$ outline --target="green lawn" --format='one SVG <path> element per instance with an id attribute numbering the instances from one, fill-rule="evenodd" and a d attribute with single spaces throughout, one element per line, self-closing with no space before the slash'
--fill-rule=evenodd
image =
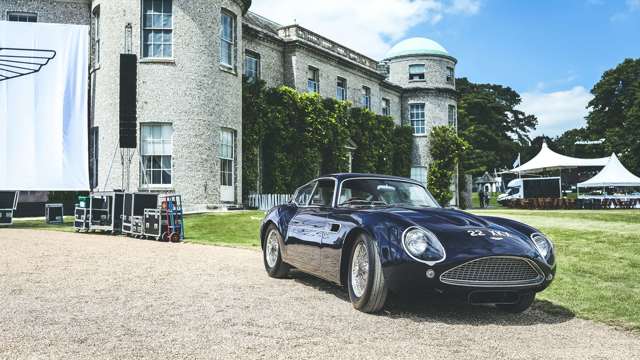
<path id="1" fill-rule="evenodd" d="M 185 233 L 188 242 L 217 245 L 227 245 L 256 247 L 260 245 L 258 231 L 260 223 L 264 216 L 264 212 L 260 211 L 239 211 L 233 212 L 201 214 L 185 216 Z M 34 229 L 73 232 L 73 216 L 65 216 L 65 223 L 62 225 L 49 225 L 44 223 L 44 218 L 24 220 L 22 219 L 14 219 L 14 223 L 10 228 L 25 229 Z"/>
<path id="2" fill-rule="evenodd" d="M 541 211 L 494 209 L 496 210 L 474 210 L 475 214 L 507 217 L 524 222 L 541 230 L 553 240 L 556 248 L 558 265 L 556 279 L 549 289 L 539 294 L 538 298 L 565 307 L 580 317 L 596 320 L 640 331 L 640 211 L 629 210 L 579 211 L 575 210 Z"/>
<path id="3" fill-rule="evenodd" d="M 188 242 L 217 245 L 225 245 L 258 247 L 260 245 L 259 234 L 259 227 L 265 213 L 261 211 L 242 211 L 240 212 L 216 213 L 192 215 L 185 216 L 185 235 Z"/>
<path id="4" fill-rule="evenodd" d="M 592 211 L 564 210 L 548 211 L 499 209 L 473 210 L 475 214 L 507 217 L 521 221 L 540 229 L 555 242 L 558 267 L 556 279 L 550 288 L 540 294 L 538 298 L 565 308 L 580 317 L 599 321 L 640 331 L 640 210 L 608 210 Z M 187 242 L 217 245 L 258 247 L 259 243 L 258 228 L 265 213 L 258 211 L 235 212 L 193 215 L 185 216 Z M 65 218 L 66 224 L 62 226 L 46 226 L 43 220 L 16 220 L 14 227 L 72 231 L 70 218 Z M 548 311 L 557 311 L 557 306 L 551 306 Z"/>
<path id="5" fill-rule="evenodd" d="M 492 208 L 503 208 L 501 207 L 503 206 L 498 203 L 497 204 L 497 199 L 498 193 L 495 193 L 491 195 L 489 206 Z M 473 208 L 480 208 L 480 204 L 478 192 L 474 192 L 471 199 Z"/>
<path id="6" fill-rule="evenodd" d="M 50 225 L 45 223 L 44 218 L 38 219 L 31 219 L 27 220 L 23 219 L 14 219 L 14 222 L 11 228 L 16 229 L 38 229 L 45 230 L 62 231 L 73 232 L 73 222 L 74 216 L 64 216 L 64 224 L 60 225 Z"/>

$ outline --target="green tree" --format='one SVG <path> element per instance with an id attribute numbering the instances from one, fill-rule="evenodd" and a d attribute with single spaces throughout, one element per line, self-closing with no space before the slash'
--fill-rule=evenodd
<path id="1" fill-rule="evenodd" d="M 593 134 L 605 137 L 605 148 L 608 153 L 615 152 L 620 155 L 622 161 L 632 172 L 640 173 L 640 123 L 640 59 L 626 59 L 614 69 L 607 70 L 591 91 L 594 96 L 588 105 L 592 110 L 587 117 L 588 131 Z"/>
<path id="2" fill-rule="evenodd" d="M 575 144 L 579 141 L 594 141 L 603 138 L 597 134 L 592 132 L 585 128 L 569 129 L 559 136 L 553 139 L 554 149 L 564 155 L 583 158 L 595 158 L 604 157 L 608 155 L 606 150 L 604 144 Z"/>
<path id="3" fill-rule="evenodd" d="M 428 178 L 428 185 L 429 189 L 438 202 L 445 207 L 454 198 L 451 189 L 452 182 L 456 171 L 456 167 L 460 159 L 470 147 L 468 143 L 458 135 L 453 127 L 447 126 L 437 126 L 432 129 L 429 139 L 430 147 L 430 152 L 432 160 L 429 167 Z"/>
<path id="4" fill-rule="evenodd" d="M 470 144 L 471 148 L 461 160 L 461 173 L 466 173 L 478 176 L 493 169 L 510 168 L 517 153 L 522 146 L 528 145 L 530 141 L 529 134 L 537 125 L 536 116 L 527 114 L 515 108 L 522 102 L 519 94 L 511 88 L 493 84 L 475 84 L 464 78 L 456 79 L 456 86 L 459 94 L 458 109 L 458 123 L 459 135 Z"/>

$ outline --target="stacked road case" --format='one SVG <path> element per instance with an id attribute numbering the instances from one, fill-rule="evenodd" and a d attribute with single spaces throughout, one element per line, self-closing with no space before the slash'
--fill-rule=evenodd
<path id="1" fill-rule="evenodd" d="M 74 226 L 77 231 L 98 231 L 107 232 L 115 234 L 122 231 L 122 216 L 124 192 L 118 191 L 113 191 L 111 192 L 98 192 L 90 194 L 88 197 L 83 197 L 76 206 L 74 213 L 75 215 Z"/>
<path id="2" fill-rule="evenodd" d="M 48 224 L 64 224 L 64 209 L 63 204 L 45 204 L 45 222 Z"/>
<path id="3" fill-rule="evenodd" d="M 158 205 L 158 194 L 152 193 L 126 193 L 124 199 L 123 218 L 122 233 L 135 237 L 140 236 L 144 236 L 144 221 L 145 209 L 157 209 Z"/>
<path id="4" fill-rule="evenodd" d="M 158 240 L 178 242 L 184 239 L 184 217 L 180 195 L 162 195 L 159 208 L 159 194 L 145 192 L 129 193 L 118 191 L 111 192 L 100 192 L 94 193 L 83 199 L 76 205 L 74 226 L 77 231 L 102 231 L 114 234 L 119 233 L 134 237 L 151 238 Z"/>
<path id="5" fill-rule="evenodd" d="M 167 195 L 161 197 L 161 207 L 157 209 L 147 208 L 144 212 L 144 237 L 165 241 L 178 242 L 184 240 L 184 225 L 182 204 L 180 195 Z"/>
<path id="6" fill-rule="evenodd" d="M 12 225 L 13 221 L 13 216 L 15 211 L 17 207 L 19 192 L 9 191 L 2 191 L 0 194 L 0 226 Z"/>

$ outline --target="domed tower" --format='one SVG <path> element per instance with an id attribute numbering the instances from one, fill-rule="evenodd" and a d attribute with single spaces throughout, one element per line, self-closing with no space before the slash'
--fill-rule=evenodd
<path id="1" fill-rule="evenodd" d="M 384 61 L 387 65 L 388 80 L 402 87 L 402 123 L 412 126 L 414 134 L 411 177 L 424 183 L 427 181 L 427 170 L 430 162 L 429 137 L 432 127 L 440 125 L 450 125 L 457 128 L 457 98 L 455 84 L 455 66 L 458 62 L 443 46 L 432 40 L 425 38 L 410 38 L 395 45 L 386 55 Z"/>

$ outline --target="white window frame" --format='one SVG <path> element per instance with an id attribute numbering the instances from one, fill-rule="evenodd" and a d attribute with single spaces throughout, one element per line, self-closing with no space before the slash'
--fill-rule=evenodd
<path id="1" fill-rule="evenodd" d="M 386 98 L 382 98 L 382 115 L 387 116 L 391 116 L 391 104 L 390 99 Z"/>
<path id="2" fill-rule="evenodd" d="M 29 22 L 33 23 L 38 21 L 38 14 L 35 12 L 13 11 L 7 11 L 7 21 L 20 22 Z M 15 17 L 12 20 L 11 17 Z"/>
<path id="3" fill-rule="evenodd" d="M 449 104 L 451 105 L 448 105 L 448 118 L 449 126 L 453 126 L 456 130 L 458 128 L 457 115 L 457 107 L 454 105 Z"/>
<path id="4" fill-rule="evenodd" d="M 426 81 L 426 65 L 424 64 L 413 64 L 409 65 L 409 81 Z M 420 67 L 422 68 L 422 72 L 416 71 L 418 72 L 411 70 L 417 68 L 415 67 Z"/>
<path id="5" fill-rule="evenodd" d="M 347 100 L 347 79 L 342 77 L 337 77 L 336 82 L 336 97 L 338 100 L 345 101 Z M 341 81 L 343 84 L 342 88 L 340 85 Z"/>
<path id="6" fill-rule="evenodd" d="M 250 50 L 245 50 L 244 73 L 248 80 L 253 81 L 259 80 L 261 75 L 261 58 L 260 54 L 254 51 Z M 249 73 L 249 61 L 251 58 L 255 63 L 255 68 L 252 74 Z"/>
<path id="7" fill-rule="evenodd" d="M 221 66 L 231 69 L 235 69 L 236 65 L 236 26 L 237 20 L 235 14 L 225 8 L 221 9 L 219 34 L 220 46 L 219 53 L 220 57 L 219 62 Z M 229 38 L 225 37 L 225 16 L 230 19 Z M 228 47 L 228 58 L 225 59 L 223 48 Z"/>
<path id="8" fill-rule="evenodd" d="M 446 80 L 448 84 L 456 85 L 455 84 L 455 71 L 453 67 L 449 66 L 447 66 L 447 76 Z"/>
<path id="9" fill-rule="evenodd" d="M 371 88 L 367 87 L 368 86 L 363 86 L 362 89 L 362 106 L 367 109 L 371 111 Z"/>
<path id="10" fill-rule="evenodd" d="M 220 129 L 220 139 L 218 152 L 219 164 L 219 174 L 220 186 L 235 186 L 235 159 L 236 133 L 234 129 L 224 127 Z M 231 144 L 225 142 L 227 138 L 225 134 L 230 134 Z M 224 164 L 230 164 L 230 171 L 226 170 Z M 230 154 L 224 151 L 226 147 L 230 150 Z M 230 180 L 229 184 L 226 182 L 228 176 Z"/>
<path id="11" fill-rule="evenodd" d="M 414 135 L 426 135 L 426 107 L 425 103 L 409 103 L 409 123 L 413 130 Z"/>
<path id="12" fill-rule="evenodd" d="M 173 15 L 173 0 L 161 0 L 161 9 L 158 10 L 153 7 L 155 0 L 141 0 L 141 55 L 142 59 L 172 59 L 174 54 L 173 29 L 174 20 Z M 145 2 L 151 2 L 151 14 L 145 14 Z M 170 21 L 170 26 L 165 28 L 164 21 L 164 17 L 169 15 Z M 161 25 L 155 27 L 154 20 L 157 15 L 160 19 Z M 161 41 L 156 43 L 153 39 L 157 34 L 161 34 Z M 168 2 L 170 6 L 170 12 L 166 12 L 164 8 L 165 2 Z M 155 45 L 160 45 L 160 51 L 157 55 L 154 50 Z M 168 55 L 165 55 L 165 46 L 171 47 Z M 152 38 L 151 42 L 147 41 L 147 34 L 150 33 Z M 151 16 L 151 24 L 148 24 L 147 15 Z M 167 42 L 165 38 L 167 34 L 170 40 Z M 150 52 L 148 46 L 152 46 Z"/>
<path id="13" fill-rule="evenodd" d="M 148 122 L 140 124 L 140 147 L 141 155 L 140 183 L 142 188 L 171 188 L 173 184 L 173 139 L 174 131 L 172 123 L 160 122 Z M 165 127 L 167 126 L 171 128 L 171 139 L 166 139 L 162 138 L 157 139 L 152 137 L 150 140 L 143 138 L 144 130 L 145 127 Z M 165 145 L 168 143 L 171 147 L 171 155 L 142 154 L 145 142 L 158 143 Z M 160 183 L 153 183 L 153 171 L 160 171 Z M 171 181 L 167 183 L 163 183 L 162 174 L 164 171 L 168 171 Z M 156 169 L 153 165 L 153 157 L 160 157 L 160 167 Z M 162 166 L 164 165 L 163 157 L 169 156 L 169 167 Z M 148 170 L 151 175 L 146 175 Z M 147 164 L 151 165 L 147 170 Z M 164 133 L 161 129 L 160 134 Z"/>
<path id="14" fill-rule="evenodd" d="M 318 93 L 320 92 L 319 85 L 319 81 L 320 73 L 318 68 L 312 66 L 308 66 L 307 73 L 307 91 L 313 93 Z"/>

